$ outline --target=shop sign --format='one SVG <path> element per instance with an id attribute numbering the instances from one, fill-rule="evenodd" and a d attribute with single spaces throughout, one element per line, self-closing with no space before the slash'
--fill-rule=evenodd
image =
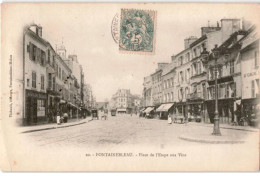
<path id="1" fill-rule="evenodd" d="M 36 91 L 26 90 L 26 93 L 27 97 L 33 97 L 39 99 L 46 99 L 46 94 L 37 92 Z"/>
<path id="2" fill-rule="evenodd" d="M 260 74 L 259 70 L 258 70 L 254 72 L 246 73 L 245 72 L 244 77 L 248 77 L 260 75 Z"/>
<path id="3" fill-rule="evenodd" d="M 45 107 L 38 107 L 37 110 L 37 116 L 45 116 Z"/>

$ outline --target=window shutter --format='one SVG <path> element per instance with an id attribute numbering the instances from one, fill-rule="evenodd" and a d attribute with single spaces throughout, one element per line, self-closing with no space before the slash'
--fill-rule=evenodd
<path id="1" fill-rule="evenodd" d="M 29 44 L 27 46 L 27 52 L 30 52 L 30 43 L 31 45 L 30 41 Z"/>
<path id="2" fill-rule="evenodd" d="M 29 57 L 32 61 L 33 57 L 33 45 L 30 41 L 29 46 Z"/>
<path id="3" fill-rule="evenodd" d="M 37 48 L 37 62 L 40 62 L 41 52 L 40 48 Z"/>

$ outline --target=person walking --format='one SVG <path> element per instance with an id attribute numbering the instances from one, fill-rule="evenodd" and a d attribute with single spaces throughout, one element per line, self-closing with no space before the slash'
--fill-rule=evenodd
<path id="1" fill-rule="evenodd" d="M 172 118 L 170 112 L 168 115 L 168 124 L 172 124 Z"/>

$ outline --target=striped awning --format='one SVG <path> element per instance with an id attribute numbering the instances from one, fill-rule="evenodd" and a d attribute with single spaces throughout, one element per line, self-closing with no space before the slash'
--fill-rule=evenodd
<path id="1" fill-rule="evenodd" d="M 147 113 L 152 112 L 150 111 L 154 110 L 154 107 L 149 107 L 143 112 Z"/>
<path id="2" fill-rule="evenodd" d="M 120 108 L 122 109 L 117 109 L 117 111 L 126 111 L 126 109 L 124 108 Z"/>
<path id="3" fill-rule="evenodd" d="M 163 104 L 155 111 L 160 112 L 166 112 L 175 104 L 173 103 L 169 103 L 167 104 Z"/>

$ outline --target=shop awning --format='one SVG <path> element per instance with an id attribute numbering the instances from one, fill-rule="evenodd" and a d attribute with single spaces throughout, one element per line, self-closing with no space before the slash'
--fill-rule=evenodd
<path id="1" fill-rule="evenodd" d="M 117 111 L 126 111 L 126 109 L 122 108 L 121 109 L 117 109 Z"/>
<path id="2" fill-rule="evenodd" d="M 75 105 L 70 102 L 68 102 L 69 105 L 73 107 L 77 108 Z"/>
<path id="3" fill-rule="evenodd" d="M 139 111 L 141 112 L 145 110 L 147 108 L 143 108 Z"/>
<path id="4" fill-rule="evenodd" d="M 160 112 L 163 108 L 165 104 L 161 104 L 156 110 L 156 112 Z"/>
<path id="5" fill-rule="evenodd" d="M 164 104 L 159 107 L 156 111 L 159 112 L 166 112 L 175 104 L 173 103 L 167 103 L 169 104 Z"/>
<path id="6" fill-rule="evenodd" d="M 143 112 L 148 113 L 150 113 L 153 109 L 154 111 L 154 107 L 149 107 Z"/>
<path id="7" fill-rule="evenodd" d="M 66 101 L 61 99 L 60 102 L 60 104 L 66 103 Z"/>

